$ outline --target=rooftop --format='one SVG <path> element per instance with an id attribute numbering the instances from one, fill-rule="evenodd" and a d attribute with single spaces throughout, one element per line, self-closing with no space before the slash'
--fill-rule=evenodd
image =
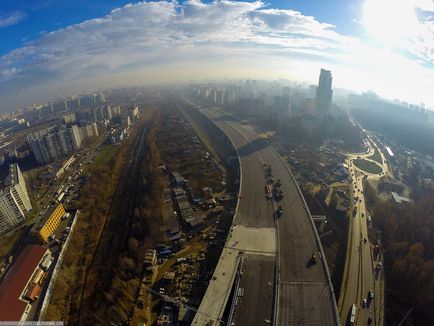
<path id="1" fill-rule="evenodd" d="M 204 222 L 204 218 L 201 216 L 195 216 L 197 217 L 186 218 L 185 221 L 190 224 L 190 225 L 192 228 L 196 227 L 200 225 Z"/>
<path id="2" fill-rule="evenodd" d="M 393 157 L 394 155 L 394 154 L 390 148 L 391 147 L 386 146 L 386 149 L 389 155 L 389 156 Z"/>
<path id="3" fill-rule="evenodd" d="M 46 248 L 36 245 L 28 245 L 24 249 L 7 274 L 0 286 L 0 321 L 19 321 L 27 305 L 28 304 L 20 299 L 21 295 L 33 273 L 38 266 L 40 262 L 47 250 Z"/>
<path id="4" fill-rule="evenodd" d="M 45 224 L 47 220 L 59 206 L 63 205 L 61 204 L 57 204 L 59 205 L 50 206 L 40 218 L 34 225 L 31 230 L 32 231 L 36 231 L 38 230 Z"/>
<path id="5" fill-rule="evenodd" d="M 411 198 L 410 200 L 409 198 L 398 195 L 396 192 L 391 192 L 392 196 L 396 203 L 398 203 L 398 204 L 402 202 L 411 202 Z"/>

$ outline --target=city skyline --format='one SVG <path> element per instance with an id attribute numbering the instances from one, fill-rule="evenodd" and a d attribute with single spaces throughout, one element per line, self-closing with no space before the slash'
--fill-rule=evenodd
<path id="1" fill-rule="evenodd" d="M 0 321 L 15 323 L 47 321 L 72 325 L 162 325 L 166 326 L 253 325 L 434 325 L 434 236 L 434 118 L 434 0 L 134 0 L 0 0 L 0 251 Z"/>
<path id="2" fill-rule="evenodd" d="M 109 4 L 100 1 L 88 6 L 79 1 L 65 5 L 39 1 L 34 4 L 5 3 L 0 16 L 0 34 L 6 41 L 0 48 L 0 94 L 3 100 L 0 108 L 2 112 L 12 111 L 35 102 L 44 102 L 57 97 L 64 97 L 90 89 L 180 81 L 227 78 L 283 79 L 306 81 L 316 85 L 318 69 L 323 68 L 333 71 L 336 87 L 360 91 L 372 90 L 389 99 L 398 99 L 417 104 L 424 102 L 428 108 L 434 107 L 434 98 L 429 89 L 434 82 L 432 50 L 434 5 L 430 0 L 398 1 L 385 0 L 375 1 L 368 0 L 352 2 L 337 1 L 318 4 L 313 1 L 294 1 L 290 3 L 275 1 L 269 3 L 230 1 L 208 2 L 193 1 L 181 2 L 146 2 L 129 4 L 125 1 L 116 1 Z M 67 14 L 68 18 L 58 19 L 61 13 Z"/>

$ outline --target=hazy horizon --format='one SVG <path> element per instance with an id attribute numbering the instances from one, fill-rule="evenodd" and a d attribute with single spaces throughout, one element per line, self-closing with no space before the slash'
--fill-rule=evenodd
<path id="1" fill-rule="evenodd" d="M 406 1 L 378 0 L 356 1 L 351 5 L 340 2 L 318 4 L 313 1 L 283 3 L 279 1 L 269 2 L 214 1 L 206 3 L 195 0 L 183 2 L 144 2 L 125 5 L 125 1 L 116 1 L 110 6 L 102 6 L 103 0 L 84 8 L 81 1 L 75 1 L 77 7 L 81 4 L 83 13 L 77 14 L 78 8 L 49 3 L 45 6 L 10 4 L 3 9 L 0 19 L 0 36 L 9 43 L 1 48 L 0 80 L 1 112 L 12 111 L 35 103 L 96 89 L 168 82 L 211 79 L 284 79 L 304 81 L 317 84 L 320 68 L 331 70 L 333 75 L 333 86 L 359 92 L 371 90 L 388 99 L 398 99 L 414 104 L 425 103 L 427 108 L 434 107 L 434 96 L 431 89 L 434 82 L 432 49 L 434 37 L 434 2 L 422 0 Z M 48 23 L 32 27 L 31 23 L 42 14 Z M 56 14 L 72 14 L 67 20 L 58 22 Z M 322 14 L 320 9 L 327 10 L 328 14 Z"/>

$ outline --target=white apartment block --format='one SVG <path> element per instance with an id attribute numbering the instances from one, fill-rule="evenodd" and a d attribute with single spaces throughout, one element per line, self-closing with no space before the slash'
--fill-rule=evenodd
<path id="1" fill-rule="evenodd" d="M 19 223 L 25 221 L 25 214 L 32 209 L 31 203 L 28 195 L 24 178 L 17 164 L 11 164 L 9 168 L 9 173 L 4 181 L 3 186 L 0 190 L 0 233 L 2 233 Z"/>

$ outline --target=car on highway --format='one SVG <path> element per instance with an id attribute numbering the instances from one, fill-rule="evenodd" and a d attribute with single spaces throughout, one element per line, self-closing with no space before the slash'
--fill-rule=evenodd
<path id="1" fill-rule="evenodd" d="M 373 300 L 374 296 L 374 294 L 372 290 L 371 289 L 368 293 L 368 300 L 371 301 Z"/>
<path id="2" fill-rule="evenodd" d="M 354 208 L 352 213 L 353 217 L 355 217 L 357 213 L 357 208 L 356 207 Z"/>
<path id="3" fill-rule="evenodd" d="M 277 210 L 277 216 L 280 217 L 283 213 L 283 211 L 282 206 L 279 206 Z"/>
<path id="4" fill-rule="evenodd" d="M 366 308 L 367 306 L 367 299 L 365 298 L 363 298 L 362 303 L 362 308 Z"/>
<path id="5" fill-rule="evenodd" d="M 315 265 L 316 263 L 317 257 L 315 253 L 316 252 L 312 253 L 311 260 L 310 258 L 311 265 Z"/>

